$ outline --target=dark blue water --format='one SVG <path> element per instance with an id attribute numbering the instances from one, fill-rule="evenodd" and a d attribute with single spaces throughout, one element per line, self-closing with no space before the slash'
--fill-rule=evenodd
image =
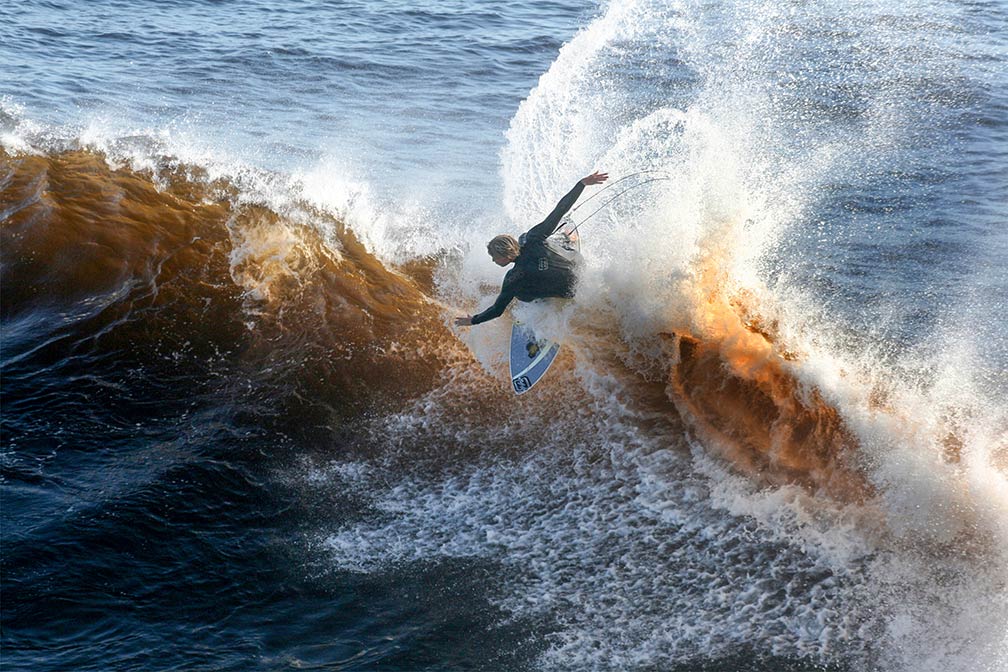
<path id="1" fill-rule="evenodd" d="M 999 2 L 840 3 L 558 2 L 99 2 L 11 3 L 0 8 L 0 447 L 0 665 L 6 670 L 1007 670 L 1008 408 L 1008 234 L 1008 9 Z M 490 305 L 502 275 L 482 251 L 489 236 L 533 224 L 576 179 L 600 167 L 617 178 L 648 168 L 664 176 L 622 195 L 584 224 L 582 247 L 588 263 L 576 301 L 564 307 L 517 306 L 512 313 L 565 344 L 557 364 L 535 394 L 514 399 L 503 375 L 508 321 L 452 330 L 451 318 Z M 686 360 L 707 346 L 716 364 Z"/>

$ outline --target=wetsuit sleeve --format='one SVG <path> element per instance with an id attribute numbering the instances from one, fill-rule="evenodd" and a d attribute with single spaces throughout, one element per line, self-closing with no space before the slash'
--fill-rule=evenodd
<path id="1" fill-rule="evenodd" d="M 476 325 L 496 318 L 502 315 L 504 311 L 511 302 L 515 295 L 513 290 L 508 287 L 506 282 L 493 305 L 484 311 L 476 315 L 471 318 L 471 324 Z"/>
<path id="2" fill-rule="evenodd" d="M 532 228 L 525 235 L 525 245 L 535 240 L 544 240 L 556 231 L 562 218 L 571 208 L 580 196 L 584 189 L 584 184 L 579 180 L 574 187 L 560 200 L 553 210 L 543 221 Z"/>

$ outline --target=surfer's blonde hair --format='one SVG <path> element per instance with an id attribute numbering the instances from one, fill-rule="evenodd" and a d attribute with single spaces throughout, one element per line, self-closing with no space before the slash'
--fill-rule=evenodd
<path id="1" fill-rule="evenodd" d="M 491 256 L 508 258 L 519 254 L 520 248 L 518 242 L 513 236 L 506 234 L 502 234 L 495 237 L 487 243 L 487 248 L 488 252 Z"/>

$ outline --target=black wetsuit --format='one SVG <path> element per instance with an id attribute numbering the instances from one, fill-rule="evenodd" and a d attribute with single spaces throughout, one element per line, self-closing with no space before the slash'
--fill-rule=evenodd
<path id="1" fill-rule="evenodd" d="M 476 325 L 499 317 L 515 297 L 524 302 L 547 297 L 574 297 L 577 280 L 577 267 L 580 260 L 580 254 L 564 249 L 547 239 L 559 226 L 562 218 L 576 202 L 585 186 L 579 181 L 571 191 L 563 197 L 554 209 L 546 218 L 523 235 L 519 254 L 503 281 L 501 291 L 493 305 L 486 310 L 472 317 L 471 324 Z"/>

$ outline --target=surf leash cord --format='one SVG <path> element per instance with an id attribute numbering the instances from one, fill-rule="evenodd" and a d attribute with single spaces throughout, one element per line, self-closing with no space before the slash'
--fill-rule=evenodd
<path id="1" fill-rule="evenodd" d="M 580 204 L 571 211 L 571 216 L 579 208 L 586 204 L 595 197 L 600 195 L 608 189 L 632 177 L 649 174 L 659 173 L 659 175 L 635 183 L 621 190 L 613 196 L 605 201 L 588 215 L 575 224 L 568 235 L 576 232 L 579 227 L 590 219 L 608 205 L 627 192 L 650 183 L 669 180 L 670 178 L 664 171 L 654 170 L 647 170 L 645 171 L 639 171 L 623 177 L 604 188 Z"/>

